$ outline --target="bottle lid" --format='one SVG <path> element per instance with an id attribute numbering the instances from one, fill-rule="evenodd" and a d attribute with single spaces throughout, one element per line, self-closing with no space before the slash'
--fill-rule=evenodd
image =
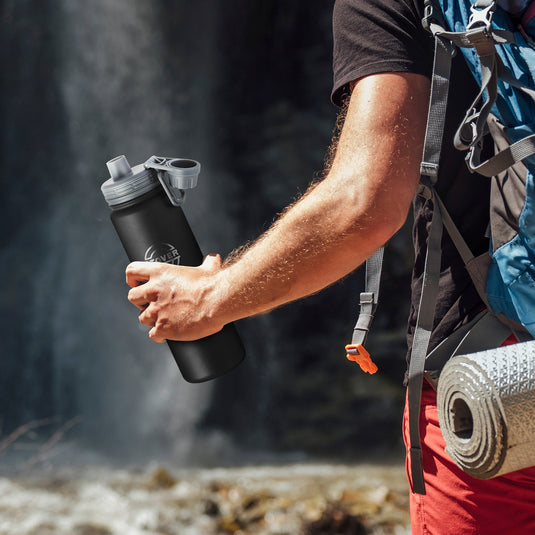
<path id="1" fill-rule="evenodd" d="M 110 173 L 110 178 L 102 184 L 101 189 L 105 199 L 109 206 L 115 206 L 135 199 L 154 189 L 160 185 L 155 171 L 146 168 L 144 164 L 138 165 L 131 168 L 125 156 L 121 155 L 107 162 L 107 166 Z"/>

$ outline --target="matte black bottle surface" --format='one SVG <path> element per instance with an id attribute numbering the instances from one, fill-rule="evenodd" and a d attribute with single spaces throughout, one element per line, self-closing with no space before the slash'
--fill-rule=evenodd
<path id="1" fill-rule="evenodd" d="M 131 168 L 123 155 L 108 162 L 111 178 L 102 185 L 102 192 L 112 210 L 110 217 L 130 261 L 138 260 L 163 262 L 197 267 L 203 260 L 202 252 L 180 206 L 184 197 L 184 189 L 194 187 L 200 167 L 197 162 L 190 160 L 153 157 L 143 164 Z M 245 356 L 244 347 L 234 325 L 229 323 L 219 333 L 194 341 L 167 341 L 168 345 L 185 380 L 194 383 L 205 381 L 218 377 L 238 365 Z"/>

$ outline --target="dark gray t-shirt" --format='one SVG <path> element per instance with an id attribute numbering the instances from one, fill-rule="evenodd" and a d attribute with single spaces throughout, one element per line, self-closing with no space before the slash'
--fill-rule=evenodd
<path id="1" fill-rule="evenodd" d="M 333 16 L 334 46 L 333 66 L 334 80 L 332 99 L 339 106 L 348 90 L 349 82 L 373 74 L 384 72 L 409 72 L 430 76 L 433 57 L 433 39 L 422 27 L 423 0 L 336 0 Z M 437 189 L 442 199 L 475 255 L 488 251 L 488 240 L 485 236 L 487 226 L 490 184 L 488 179 L 468 172 L 464 160 L 464 154 L 453 148 L 453 136 L 458 125 L 478 91 L 461 54 L 457 54 L 453 64 L 444 143 Z M 430 344 L 431 348 L 482 309 L 483 305 L 452 242 L 445 232 L 442 244 L 443 252 L 439 295 L 435 318 L 435 325 Z M 420 294 L 428 231 L 432 215 L 432 204 L 418 197 L 414 200 L 414 221 L 413 234 L 415 257 L 412 281 L 411 309 L 408 326 L 408 341 L 411 346 Z"/>

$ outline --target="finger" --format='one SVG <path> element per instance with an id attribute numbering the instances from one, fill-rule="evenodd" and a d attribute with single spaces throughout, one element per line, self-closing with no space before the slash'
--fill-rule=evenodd
<path id="1" fill-rule="evenodd" d="M 149 280 L 153 273 L 154 273 L 155 267 L 154 263 L 148 262 L 140 262 L 136 261 L 129 264 L 127 267 L 125 272 L 126 276 L 126 281 L 129 286 L 134 288 L 145 282 Z"/>
<path id="2" fill-rule="evenodd" d="M 158 343 L 162 343 L 166 341 L 166 338 L 162 336 L 159 329 L 157 325 L 153 326 L 149 332 L 149 337 L 154 341 Z"/>
<path id="3" fill-rule="evenodd" d="M 150 305 L 145 307 L 139 315 L 138 318 L 141 324 L 145 325 L 149 327 L 154 327 L 157 321 L 157 312 L 156 314 Z"/>
<path id="4" fill-rule="evenodd" d="M 128 300 L 135 306 L 141 310 L 143 310 L 147 307 L 150 302 L 149 296 L 147 294 L 146 289 L 143 285 L 138 287 L 132 288 L 128 293 Z"/>

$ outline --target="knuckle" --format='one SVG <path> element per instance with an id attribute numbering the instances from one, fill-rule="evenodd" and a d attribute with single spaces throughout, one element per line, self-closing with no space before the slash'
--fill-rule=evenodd
<path id="1" fill-rule="evenodd" d="M 159 289 L 157 287 L 153 286 L 146 289 L 145 295 L 148 301 L 157 301 L 159 297 L 160 293 Z"/>

